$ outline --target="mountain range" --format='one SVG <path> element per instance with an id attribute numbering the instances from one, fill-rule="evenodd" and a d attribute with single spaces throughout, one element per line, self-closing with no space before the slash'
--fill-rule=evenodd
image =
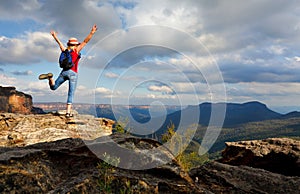
<path id="1" fill-rule="evenodd" d="M 149 111 L 150 105 L 118 105 L 98 104 L 98 105 L 78 103 L 74 105 L 74 109 L 81 114 L 90 114 L 99 117 L 103 117 L 115 120 L 122 118 L 130 118 L 138 123 L 146 123 L 152 120 L 161 120 L 163 116 L 165 121 L 163 126 L 167 125 L 171 122 L 176 125 L 183 116 L 187 118 L 194 118 L 195 111 L 199 112 L 199 118 L 195 118 L 200 125 L 207 126 L 211 120 L 212 109 L 217 113 L 224 112 L 224 120 L 223 127 L 231 127 L 250 122 L 278 119 L 284 119 L 294 117 L 300 117 L 300 112 L 295 111 L 285 114 L 278 113 L 268 108 L 267 105 L 257 101 L 250 101 L 252 102 L 240 103 L 210 103 L 206 102 L 198 105 L 191 105 L 181 109 L 181 106 L 165 106 L 166 111 L 159 108 L 153 108 Z M 34 103 L 34 106 L 41 108 L 47 112 L 65 108 L 65 103 Z"/>
<path id="2" fill-rule="evenodd" d="M 255 101 L 240 104 L 236 103 L 215 103 L 217 104 L 209 103 L 203 103 L 197 106 L 188 106 L 185 110 L 181 111 L 177 111 L 168 115 L 166 120 L 174 122 L 177 120 L 180 120 L 180 115 L 186 112 L 194 113 L 192 111 L 188 111 L 194 109 L 194 110 L 199 109 L 200 111 L 199 120 L 198 124 L 206 126 L 209 125 L 210 120 L 212 116 L 212 108 L 216 111 L 213 113 L 217 114 L 222 111 L 224 112 L 224 120 L 223 127 L 232 127 L 241 124 L 251 122 L 268 120 L 284 118 L 296 116 L 300 116 L 298 112 L 287 114 L 281 114 L 271 110 L 265 104 Z"/>

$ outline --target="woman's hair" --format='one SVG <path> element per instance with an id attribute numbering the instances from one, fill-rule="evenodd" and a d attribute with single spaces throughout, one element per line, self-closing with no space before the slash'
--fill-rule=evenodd
<path id="1" fill-rule="evenodd" d="M 71 48 L 78 45 L 74 45 L 68 44 L 67 46 L 68 46 L 67 48 L 68 50 L 73 49 Z"/>

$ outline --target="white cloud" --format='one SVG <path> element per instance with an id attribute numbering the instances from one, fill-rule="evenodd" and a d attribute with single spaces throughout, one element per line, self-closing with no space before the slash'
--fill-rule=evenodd
<path id="1" fill-rule="evenodd" d="M 95 93 L 98 94 L 103 94 L 107 95 L 112 93 L 111 90 L 108 89 L 103 87 L 99 87 L 95 89 Z"/>
<path id="2" fill-rule="evenodd" d="M 20 20 L 28 18 L 34 18 L 35 12 L 38 11 L 41 6 L 41 5 L 38 0 L 17 0 L 13 1 L 1 1 L 0 11 L 0 15 L 1 19 L 12 20 Z"/>
<path id="3" fill-rule="evenodd" d="M 272 54 L 280 55 L 284 54 L 284 51 L 288 48 L 278 45 L 272 45 L 268 48 L 266 49 Z"/>
<path id="4" fill-rule="evenodd" d="M 236 84 L 226 84 L 227 92 L 227 96 L 229 101 L 238 102 L 253 100 L 259 100 L 263 102 L 269 102 L 266 104 L 273 105 L 284 105 L 292 103 L 299 104 L 300 102 L 299 98 L 300 94 L 300 83 L 285 83 L 285 82 L 273 84 L 274 83 L 266 83 L 252 82 L 250 83 L 243 82 Z"/>
<path id="5" fill-rule="evenodd" d="M 296 56 L 294 58 L 295 61 L 300 62 L 300 57 Z"/>
<path id="6" fill-rule="evenodd" d="M 88 60 L 91 60 L 95 58 L 94 54 L 93 56 L 90 55 L 86 57 Z"/>
<path id="7" fill-rule="evenodd" d="M 152 85 L 148 87 L 148 89 L 149 91 L 160 92 L 167 94 L 172 94 L 173 92 L 173 90 L 169 87 L 165 85 L 160 86 L 156 85 Z"/>
<path id="8" fill-rule="evenodd" d="M 16 78 L 10 77 L 4 74 L 0 74 L 1 86 L 16 86 L 17 80 Z"/>
<path id="9" fill-rule="evenodd" d="M 141 0 L 137 4 L 133 9 L 129 11 L 124 9 L 123 12 L 126 18 L 128 26 L 137 25 L 150 25 L 154 24 L 157 25 L 172 26 L 173 28 L 177 28 L 185 31 L 191 33 L 195 33 L 203 27 L 199 17 L 199 12 L 197 6 L 189 5 L 190 4 L 182 1 L 159 1 L 157 0 L 151 1 L 151 6 L 149 6 L 149 1 Z"/>
<path id="10" fill-rule="evenodd" d="M 105 77 L 110 78 L 117 78 L 120 76 L 118 74 L 111 72 L 109 72 L 105 74 Z"/>
<path id="11" fill-rule="evenodd" d="M 93 24 L 97 24 L 99 28 L 96 36 L 90 42 L 96 42 L 96 40 L 99 40 L 109 33 L 117 29 L 121 28 L 122 24 L 119 15 L 116 11 L 112 5 L 104 1 L 78 1 L 71 3 L 66 1 L 59 0 L 55 1 L 44 1 L 39 11 L 36 20 L 41 23 L 45 23 L 45 16 L 49 22 L 48 25 L 52 28 L 56 30 L 66 37 L 70 37 L 74 36 L 81 40 L 85 38 L 89 32 Z"/>
<path id="12" fill-rule="evenodd" d="M 283 96 L 291 94 L 296 94 L 300 95 L 300 83 L 287 83 L 283 82 L 285 83 L 278 83 L 275 85 L 268 83 L 251 83 L 245 84 L 245 88 L 249 88 L 249 90 L 248 91 L 253 94 L 265 95 L 269 95 L 270 94 Z"/>
<path id="13" fill-rule="evenodd" d="M 58 54 L 58 50 L 54 51 L 54 41 L 50 34 L 51 33 L 35 32 L 32 33 L 28 32 L 24 36 L 15 38 L 9 38 L 4 36 L 0 37 L 0 53 L 1 51 L 0 61 L 4 64 L 30 64 L 40 62 L 41 60 L 56 61 Z"/>
<path id="14" fill-rule="evenodd" d="M 156 100 L 163 99 L 176 99 L 176 96 L 170 95 L 165 95 L 151 94 L 147 94 L 146 96 L 138 97 L 141 98 L 156 99 Z"/>
<path id="15" fill-rule="evenodd" d="M 13 74 L 18 76 L 19 75 L 27 75 L 25 76 L 30 75 L 34 74 L 33 73 L 33 72 L 29 70 L 27 71 L 16 71 L 10 72 Z"/>
<path id="16" fill-rule="evenodd" d="M 34 103 L 35 102 L 53 102 L 55 98 L 55 102 L 67 102 L 68 84 L 65 84 L 67 83 L 61 85 L 58 89 L 53 91 L 50 88 L 47 80 L 43 80 L 45 81 L 29 82 L 25 82 L 21 84 L 19 84 L 19 90 L 31 95 L 32 95 Z"/>

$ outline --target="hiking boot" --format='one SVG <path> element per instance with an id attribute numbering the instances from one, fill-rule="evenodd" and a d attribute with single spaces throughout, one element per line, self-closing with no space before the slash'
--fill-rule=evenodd
<path id="1" fill-rule="evenodd" d="M 73 116 L 73 114 L 69 113 L 66 113 L 65 117 L 68 118 L 74 117 Z"/>
<path id="2" fill-rule="evenodd" d="M 49 74 L 43 74 L 39 75 L 39 80 L 48 79 L 53 77 L 53 74 L 51 73 L 47 73 Z"/>

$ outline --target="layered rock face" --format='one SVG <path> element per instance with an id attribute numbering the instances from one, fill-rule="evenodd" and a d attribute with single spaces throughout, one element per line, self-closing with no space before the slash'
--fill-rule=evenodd
<path id="1" fill-rule="evenodd" d="M 226 148 L 222 154 L 223 158 L 219 162 L 235 165 L 245 165 L 257 168 L 261 168 L 273 172 L 291 176 L 300 176 L 300 141 L 292 139 L 286 138 L 270 138 L 263 140 L 244 141 L 236 142 L 226 142 Z"/>
<path id="2" fill-rule="evenodd" d="M 249 193 L 253 194 L 262 193 L 281 193 L 298 194 L 300 190 L 299 163 L 300 147 L 300 142 L 294 139 L 284 138 L 271 138 L 263 140 L 257 140 L 234 142 L 226 142 L 226 148 L 222 153 L 222 159 L 208 163 L 198 168 L 192 169 L 189 173 L 190 177 L 195 180 L 196 184 L 201 187 L 205 188 L 214 193 Z"/>
<path id="3" fill-rule="evenodd" d="M 275 193 L 298 194 L 300 189 L 300 177 L 296 177 L 286 176 L 279 174 L 270 172 L 262 169 L 249 167 L 250 166 L 234 166 L 217 162 L 210 162 L 198 168 L 195 168 L 190 171 L 189 174 L 195 181 L 198 186 L 206 189 L 214 193 L 235 193 L 250 194 L 267 193 L 271 194 Z"/>
<path id="4" fill-rule="evenodd" d="M 22 92 L 17 91 L 15 87 L 4 87 L 0 86 L 0 112 L 4 112 L 17 113 L 27 114 L 32 113 L 33 106 L 32 105 L 32 97 L 29 95 Z"/>
<path id="5" fill-rule="evenodd" d="M 300 177 L 295 176 L 293 177 L 270 172 L 265 170 L 246 166 L 234 166 L 217 162 L 210 162 L 202 166 L 193 169 L 187 174 L 181 167 L 177 161 L 167 149 L 159 149 L 159 152 L 147 152 L 161 146 L 161 144 L 151 139 L 144 139 L 123 134 L 114 134 L 98 138 L 94 140 L 86 141 L 79 139 L 72 138 L 64 139 L 52 142 L 40 143 L 23 147 L 0 147 L 0 193 L 7 193 L 105 193 L 103 189 L 99 183 L 104 182 L 100 175 L 107 169 L 99 168 L 99 164 L 104 162 L 99 156 L 107 153 L 111 156 L 115 156 L 120 157 L 120 165 L 132 168 L 139 165 L 143 166 L 150 162 L 159 164 L 153 168 L 142 170 L 129 170 L 122 168 L 115 168 L 105 175 L 111 178 L 111 188 L 109 193 L 121 193 L 125 191 L 128 193 L 159 193 L 163 194 L 168 193 L 247 193 L 255 194 L 260 193 L 284 193 L 295 194 L 299 193 Z M 117 155 L 109 148 L 116 143 L 122 148 L 129 149 L 133 151 L 132 155 L 121 156 L 122 152 Z M 140 157 L 139 163 L 132 162 L 134 157 Z M 163 163 L 161 162 L 167 159 L 169 162 Z M 146 156 L 140 153 L 148 153 Z"/>
<path id="6" fill-rule="evenodd" d="M 148 139 L 142 139 L 125 135 L 114 134 L 109 137 L 109 141 L 106 136 L 89 142 L 84 142 L 80 139 L 66 139 L 49 143 L 42 143 L 19 148 L 0 148 L 0 192 L 7 193 L 108 193 L 119 193 L 127 191 L 127 193 L 192 193 L 210 193 L 204 189 L 197 187 L 172 156 L 167 150 L 161 150 L 158 155 L 169 159 L 168 163 L 146 170 L 128 170 L 120 168 L 116 168 L 105 175 L 111 179 L 109 192 L 99 185 L 105 181 L 100 179 L 101 175 L 106 169 L 102 169 L 97 167 L 103 161 L 94 154 L 87 146 L 89 144 L 93 146 L 93 150 L 97 150 L 99 154 L 107 153 L 111 155 L 114 154 L 108 151 L 112 143 L 116 142 L 122 147 L 130 149 L 137 154 L 150 150 L 160 145 L 159 143 Z M 157 153 L 152 153 L 143 158 L 143 166 L 148 162 L 160 162 L 161 158 L 157 156 Z M 134 163 L 130 164 L 131 156 L 126 159 L 121 158 L 119 162 L 131 165 L 139 165 Z"/>

